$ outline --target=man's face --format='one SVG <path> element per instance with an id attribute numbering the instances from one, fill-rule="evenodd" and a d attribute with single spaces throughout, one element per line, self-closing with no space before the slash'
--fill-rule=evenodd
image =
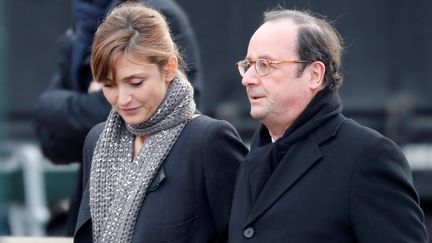
<path id="1" fill-rule="evenodd" d="M 308 86 L 310 76 L 307 69 L 299 75 L 298 70 L 301 64 L 287 63 L 271 64 L 270 73 L 262 77 L 256 73 L 254 65 L 246 71 L 242 80 L 243 87 L 245 86 L 251 106 L 250 114 L 254 118 L 260 121 L 269 128 L 273 126 L 288 128 L 305 108 L 312 98 L 313 95 Z M 255 32 L 250 41 L 246 58 L 246 60 L 253 61 L 260 59 L 269 59 L 274 61 L 287 60 L 299 60 L 297 49 L 297 26 L 289 20 L 277 20 L 279 21 L 268 22 L 264 24 Z"/>

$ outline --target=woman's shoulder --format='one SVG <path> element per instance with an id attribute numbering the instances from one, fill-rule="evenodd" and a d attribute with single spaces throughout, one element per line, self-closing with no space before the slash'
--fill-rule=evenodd
<path id="1" fill-rule="evenodd" d="M 224 120 L 215 119 L 205 115 L 196 115 L 189 123 L 186 127 L 186 131 L 188 131 L 193 134 L 195 134 L 206 135 L 211 137 L 216 135 L 217 134 L 232 134 L 236 136 L 238 136 L 238 134 L 236 130 L 233 125 L 228 122 Z"/>
<path id="2" fill-rule="evenodd" d="M 220 120 L 213 118 L 212 118 L 208 116 L 204 115 L 199 114 L 201 115 L 195 115 L 195 116 L 192 120 L 189 125 L 193 128 L 206 128 L 204 129 L 219 128 L 228 127 L 232 129 L 234 129 L 234 127 L 228 122 L 224 120 Z"/>
<path id="3" fill-rule="evenodd" d="M 241 140 L 239 135 L 233 125 L 228 122 L 224 120 L 220 120 L 204 115 L 199 115 L 193 118 L 186 127 L 185 132 L 186 137 L 190 137 L 190 139 L 197 140 L 201 140 L 201 142 L 205 142 L 209 140 L 213 141 L 218 139 L 222 141 L 227 141 L 227 137 L 237 140 Z"/>
<path id="4" fill-rule="evenodd" d="M 97 141 L 105 126 L 105 121 L 94 126 L 89 132 L 86 137 L 86 141 L 90 141 L 92 143 Z"/>
<path id="5" fill-rule="evenodd" d="M 90 130 L 86 137 L 84 144 L 83 156 L 84 156 L 83 160 L 86 160 L 92 157 L 93 151 L 96 145 L 97 141 L 105 126 L 105 122 L 95 125 L 91 130 Z"/>

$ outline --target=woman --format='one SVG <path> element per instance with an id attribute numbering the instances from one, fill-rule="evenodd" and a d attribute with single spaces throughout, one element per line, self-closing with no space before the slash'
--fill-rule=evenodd
<path id="1" fill-rule="evenodd" d="M 103 85 L 103 93 L 113 108 L 106 122 L 93 128 L 88 135 L 84 147 L 83 194 L 74 235 L 74 242 L 183 242 L 187 243 L 224 242 L 227 238 L 227 229 L 235 178 L 239 164 L 247 150 L 230 124 L 201 115 L 194 115 L 196 112 L 192 88 L 179 64 L 181 58 L 170 36 L 168 27 L 162 15 L 152 9 L 139 4 L 125 4 L 114 9 L 100 25 L 94 37 L 91 65 L 94 79 Z"/>

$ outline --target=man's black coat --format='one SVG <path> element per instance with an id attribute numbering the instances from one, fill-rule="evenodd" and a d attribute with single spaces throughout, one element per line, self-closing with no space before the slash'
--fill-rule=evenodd
<path id="1" fill-rule="evenodd" d="M 413 187 L 410 169 L 406 160 L 400 149 L 393 142 L 374 131 L 345 118 L 339 114 L 317 128 L 292 145 L 273 172 L 254 203 L 252 198 L 251 185 L 256 178 L 249 177 L 247 172 L 248 162 L 252 157 L 256 159 L 263 155 L 262 147 L 257 146 L 258 134 L 262 133 L 263 126 L 255 135 L 250 154 L 242 165 L 235 191 L 230 225 L 229 242 L 234 243 L 248 242 L 253 243 L 316 243 L 391 242 L 418 243 L 427 241 L 427 234 L 424 225 L 424 217 L 419 205 L 419 199 Z"/>

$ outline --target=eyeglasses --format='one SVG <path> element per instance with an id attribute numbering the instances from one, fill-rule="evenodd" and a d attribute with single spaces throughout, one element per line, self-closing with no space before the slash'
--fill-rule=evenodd
<path id="1" fill-rule="evenodd" d="M 256 73 L 260 76 L 264 76 L 268 75 L 273 64 L 289 63 L 292 64 L 305 63 L 309 63 L 308 61 L 296 60 L 286 60 L 276 61 L 268 59 L 257 59 L 256 61 L 244 60 L 238 61 L 236 64 L 238 70 L 241 76 L 243 77 L 249 68 L 253 65 L 255 65 L 255 69 Z"/>

